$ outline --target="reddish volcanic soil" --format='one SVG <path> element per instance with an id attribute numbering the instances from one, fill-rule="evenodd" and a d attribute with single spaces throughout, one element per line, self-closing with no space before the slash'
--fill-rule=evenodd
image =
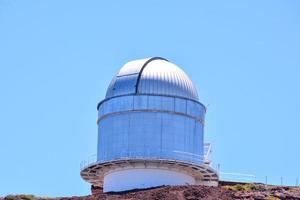
<path id="1" fill-rule="evenodd" d="M 120 199 L 135 200 L 139 199 L 148 200 L 159 200 L 163 199 L 168 200 L 180 200 L 187 199 L 191 200 L 196 199 L 205 199 L 209 200 L 218 199 L 226 200 L 228 199 L 232 199 L 232 192 L 225 189 L 216 187 L 194 186 L 164 186 L 166 187 L 154 188 L 156 189 L 143 190 L 132 192 L 125 193 L 121 194 L 99 194 L 96 199 Z"/>
<path id="2" fill-rule="evenodd" d="M 280 200 L 278 199 L 300 200 L 300 187 L 288 187 L 272 186 L 268 186 L 261 184 L 239 184 L 237 185 L 225 185 L 217 187 L 199 186 L 165 186 L 157 188 L 148 189 L 142 190 L 137 190 L 119 193 L 104 193 L 100 192 L 96 195 L 92 195 L 79 197 L 69 197 L 47 198 L 36 197 L 29 195 L 10 195 L 4 198 L 0 198 L 0 200 L 33 200 L 37 199 L 46 200 L 101 200 L 117 200 L 121 199 L 132 200 L 186 200 L 184 199 L 191 200 L 201 199 L 206 200 L 229 200 L 233 199 L 248 200 Z"/>

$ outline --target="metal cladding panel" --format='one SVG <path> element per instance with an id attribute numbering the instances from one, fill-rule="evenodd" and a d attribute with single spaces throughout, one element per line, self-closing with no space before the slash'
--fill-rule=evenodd
<path id="1" fill-rule="evenodd" d="M 178 115 L 166 113 L 129 112 L 117 115 L 112 115 L 104 119 L 99 123 L 98 150 L 98 160 L 103 162 L 116 159 L 129 158 L 149 158 L 179 160 L 191 162 L 198 164 L 202 164 L 203 148 L 203 133 L 202 124 L 193 119 Z"/>
<path id="2" fill-rule="evenodd" d="M 162 104 L 161 99 L 163 99 L 159 96 L 148 96 L 148 108 L 150 108 L 156 110 L 162 110 L 163 108 L 162 109 Z"/>
<path id="3" fill-rule="evenodd" d="M 125 116 L 129 117 L 130 119 L 130 125 L 129 142 L 128 140 L 129 148 L 129 152 L 133 152 L 133 155 L 136 155 L 141 156 L 150 154 L 157 155 L 160 151 L 160 143 L 161 119 L 161 115 L 158 113 L 135 113 L 133 114 L 126 114 Z"/>
<path id="4" fill-rule="evenodd" d="M 113 98 L 107 101 L 99 108 L 98 112 L 99 116 L 101 116 L 106 115 L 110 113 L 124 111 L 129 110 L 133 110 L 134 96 L 121 96 L 123 97 Z"/>
<path id="5" fill-rule="evenodd" d="M 157 94 L 175 96 L 187 98 L 195 100 L 198 100 L 198 96 L 197 91 L 194 85 L 187 75 L 180 68 L 173 64 L 165 60 L 153 60 L 153 61 L 148 63 L 148 64 L 144 69 L 141 75 L 141 78 L 138 87 L 138 93 L 143 94 Z"/>
<path id="6" fill-rule="evenodd" d="M 186 113 L 189 115 L 194 116 L 199 115 L 203 116 L 205 111 L 201 105 L 191 101 L 186 101 Z"/>
<path id="7" fill-rule="evenodd" d="M 146 109 L 148 108 L 148 96 L 144 95 L 146 96 L 143 95 L 143 96 L 138 95 L 140 96 L 134 96 L 134 108 L 135 110 Z"/>
<path id="8" fill-rule="evenodd" d="M 167 112 L 172 112 L 185 115 L 189 117 L 195 118 L 202 122 L 204 121 L 205 107 L 201 104 L 197 102 L 191 100 L 173 97 L 164 96 L 142 95 L 129 95 L 127 96 L 122 96 L 109 99 L 103 102 L 100 106 L 98 110 L 98 117 L 100 118 L 110 114 L 128 111 L 145 111 L 152 112 L 156 111 Z"/>
<path id="9" fill-rule="evenodd" d="M 186 106 L 187 108 L 187 101 L 185 99 L 175 98 L 175 112 L 184 113 L 186 113 L 187 109 Z"/>
<path id="10" fill-rule="evenodd" d="M 167 97 L 169 98 L 161 98 L 161 104 L 162 108 L 167 110 L 170 111 L 174 112 L 175 110 L 175 98 L 171 97 Z"/>
<path id="11" fill-rule="evenodd" d="M 129 121 L 130 120 L 123 120 L 118 116 L 115 117 L 117 118 L 113 117 L 109 120 L 103 120 L 99 126 L 98 127 L 98 159 L 99 161 L 99 157 L 102 161 L 104 157 L 107 160 L 111 160 L 120 158 L 120 156 L 126 156 L 125 152 L 128 152 L 128 138 L 130 129 L 128 127 L 130 126 Z"/>
<path id="12" fill-rule="evenodd" d="M 136 89 L 136 84 L 138 76 L 138 74 L 130 74 L 132 75 L 121 76 L 117 76 L 114 84 L 113 91 L 114 92 L 109 92 L 106 94 L 111 94 L 112 96 L 116 96 L 130 94 L 134 94 Z"/>

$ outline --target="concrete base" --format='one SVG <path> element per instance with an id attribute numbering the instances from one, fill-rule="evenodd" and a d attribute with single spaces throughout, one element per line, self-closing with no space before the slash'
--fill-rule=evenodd
<path id="1" fill-rule="evenodd" d="M 165 185 L 184 185 L 188 184 L 191 185 L 196 184 L 195 179 L 191 176 L 187 174 L 181 172 L 162 169 L 141 168 L 139 169 L 125 169 L 114 171 L 109 173 L 104 176 L 104 192 L 109 192 L 113 191 L 115 192 L 135 189 L 140 188 L 138 189 L 154 187 Z"/>
<path id="2" fill-rule="evenodd" d="M 196 184 L 197 185 L 211 186 L 216 187 L 220 184 L 219 183 L 218 181 L 197 181 Z"/>
<path id="3" fill-rule="evenodd" d="M 103 187 L 102 187 L 91 185 L 91 194 L 94 195 L 100 194 L 103 193 Z"/>

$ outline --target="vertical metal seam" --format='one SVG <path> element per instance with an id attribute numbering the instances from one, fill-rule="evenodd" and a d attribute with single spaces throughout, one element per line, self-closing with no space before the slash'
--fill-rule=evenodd
<path id="1" fill-rule="evenodd" d="M 163 134 L 163 116 L 164 115 L 160 114 L 161 121 L 160 134 L 160 155 L 162 155 L 163 143 L 163 138 L 162 140 Z"/>
<path id="2" fill-rule="evenodd" d="M 144 63 L 140 71 L 137 79 L 136 86 L 135 94 L 136 94 L 140 93 L 138 92 L 139 84 L 141 77 L 143 71 L 146 66 L 151 62 L 155 60 L 163 60 L 168 61 L 167 59 L 160 57 L 153 57 L 151 58 Z"/>

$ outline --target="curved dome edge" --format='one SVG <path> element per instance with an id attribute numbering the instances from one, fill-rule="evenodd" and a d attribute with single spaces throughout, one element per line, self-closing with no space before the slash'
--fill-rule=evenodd
<path id="1" fill-rule="evenodd" d="M 126 63 L 118 72 L 112 79 L 107 89 L 105 99 L 100 102 L 97 107 L 98 108 L 100 103 L 106 100 L 115 97 L 127 95 L 154 95 L 171 96 L 190 99 L 195 101 L 199 101 L 197 89 L 189 77 L 181 68 L 162 57 L 152 57 L 150 58 L 135 60 Z M 146 85 L 148 88 L 145 89 Z"/>

